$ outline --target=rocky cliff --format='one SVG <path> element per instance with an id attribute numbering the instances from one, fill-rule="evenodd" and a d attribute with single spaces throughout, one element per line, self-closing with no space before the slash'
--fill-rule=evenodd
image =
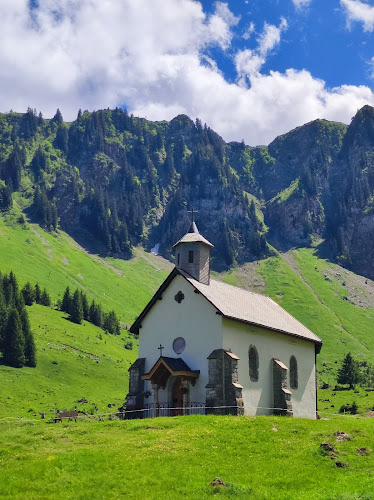
<path id="1" fill-rule="evenodd" d="M 170 256 L 172 245 L 188 227 L 189 216 L 187 210 L 193 208 L 199 212 L 197 216 L 199 228 L 214 245 L 213 262 L 216 268 L 223 268 L 270 255 L 269 242 L 279 249 L 320 243 L 321 252 L 364 275 L 374 278 L 374 109 L 366 105 L 353 119 L 349 126 L 324 120 L 316 120 L 275 139 L 269 146 L 249 147 L 242 143 L 226 143 L 209 127 L 182 115 L 168 122 L 152 122 L 129 115 L 121 109 L 79 113 L 76 121 L 66 124 L 58 111 L 52 120 L 46 120 L 30 108 L 24 115 L 13 113 L 0 116 L 0 175 L 4 190 L 13 190 L 29 215 L 51 230 L 60 226 L 97 251 L 127 256 L 131 254 L 131 246 L 141 243 L 150 249 L 156 246 L 163 255 Z"/>

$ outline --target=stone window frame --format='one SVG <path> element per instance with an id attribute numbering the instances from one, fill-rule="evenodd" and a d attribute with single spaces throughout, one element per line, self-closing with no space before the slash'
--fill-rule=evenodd
<path id="1" fill-rule="evenodd" d="M 256 383 L 259 379 L 259 357 L 257 349 L 254 345 L 250 345 L 248 351 L 248 358 L 249 376 L 251 381 Z"/>
<path id="2" fill-rule="evenodd" d="M 192 264 L 193 262 L 194 264 L 194 252 L 193 250 L 189 250 L 188 255 L 188 263 Z"/>
<path id="3" fill-rule="evenodd" d="M 289 376 L 290 388 L 293 389 L 298 389 L 298 365 L 296 357 L 293 355 L 291 355 L 289 365 Z"/>

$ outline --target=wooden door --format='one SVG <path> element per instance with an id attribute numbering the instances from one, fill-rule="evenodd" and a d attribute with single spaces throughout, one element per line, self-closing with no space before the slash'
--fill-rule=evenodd
<path id="1" fill-rule="evenodd" d="M 172 407 L 173 405 L 172 415 L 175 416 L 183 415 L 183 401 L 182 386 L 182 382 L 181 377 L 177 377 L 173 385 L 172 394 Z"/>

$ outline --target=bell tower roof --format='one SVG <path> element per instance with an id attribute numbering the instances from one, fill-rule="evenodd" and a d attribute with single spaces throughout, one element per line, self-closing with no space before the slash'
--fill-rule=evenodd
<path id="1" fill-rule="evenodd" d="M 193 221 L 191 224 L 189 231 L 179 240 L 173 245 L 173 248 L 182 243 L 197 243 L 199 242 L 204 244 L 211 248 L 215 247 L 205 238 L 200 234 L 197 227 L 195 222 Z"/>
<path id="2" fill-rule="evenodd" d="M 187 233 L 178 241 L 174 244 L 173 248 L 176 248 L 176 267 L 187 273 L 202 284 L 209 285 L 210 279 L 210 251 L 213 246 L 208 240 L 201 235 L 193 218 L 193 210 L 192 213 L 192 219 L 190 227 Z"/>

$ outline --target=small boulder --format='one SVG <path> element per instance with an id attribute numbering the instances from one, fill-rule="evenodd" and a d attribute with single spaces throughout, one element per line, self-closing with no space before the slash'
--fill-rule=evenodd
<path id="1" fill-rule="evenodd" d="M 210 483 L 211 488 L 212 487 L 218 487 L 225 488 L 226 486 L 226 485 L 221 478 L 217 477 Z"/>
<path id="2" fill-rule="evenodd" d="M 321 449 L 327 452 L 335 452 L 336 450 L 334 446 L 326 442 L 322 442 L 320 446 Z"/>
<path id="3" fill-rule="evenodd" d="M 349 441 L 352 439 L 351 435 L 342 431 L 338 431 L 333 434 L 336 436 L 336 440 L 337 442 L 342 441 Z"/>
<path id="4" fill-rule="evenodd" d="M 336 467 L 341 468 L 348 468 L 349 466 L 349 464 L 339 461 L 336 461 L 335 464 Z"/>
<path id="5" fill-rule="evenodd" d="M 363 448 L 357 449 L 357 453 L 362 456 L 369 455 L 370 453 L 368 449 L 364 447 Z"/>

